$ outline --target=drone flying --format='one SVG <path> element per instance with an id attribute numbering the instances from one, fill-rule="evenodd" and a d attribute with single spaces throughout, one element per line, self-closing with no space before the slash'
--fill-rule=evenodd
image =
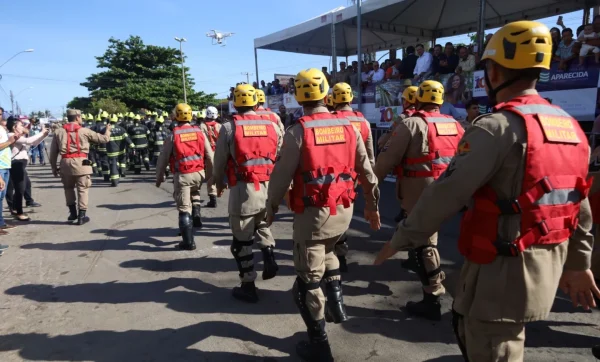
<path id="1" fill-rule="evenodd" d="M 236 33 L 231 32 L 223 33 L 216 30 L 211 30 L 210 32 L 206 33 L 206 36 L 212 38 L 212 44 L 215 45 L 219 45 L 224 46 L 226 45 L 225 38 L 229 37 L 235 34 Z"/>

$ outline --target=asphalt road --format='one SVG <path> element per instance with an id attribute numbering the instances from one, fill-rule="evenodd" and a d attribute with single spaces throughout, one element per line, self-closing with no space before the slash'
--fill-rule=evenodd
<path id="1" fill-rule="evenodd" d="M 60 181 L 52 177 L 49 167 L 29 166 L 34 198 L 44 206 L 31 210 L 32 221 L 1 238 L 0 242 L 11 246 L 0 259 L 0 361 L 243 361 L 297 361 L 294 352 L 295 343 L 305 337 L 304 326 L 293 302 L 290 291 L 294 278 L 291 253 L 291 214 L 282 211 L 272 229 L 278 243 L 277 257 L 281 268 L 278 277 L 269 281 L 259 280 L 263 262 L 258 262 L 260 303 L 251 305 L 233 300 L 230 289 L 238 283 L 236 266 L 229 252 L 231 237 L 227 223 L 227 195 L 220 199 L 218 209 L 203 209 L 204 229 L 195 232 L 198 249 L 191 252 L 177 250 L 177 215 L 172 198 L 172 185 L 169 181 L 158 189 L 153 185 L 153 172 L 126 178 L 117 189 L 95 178 L 90 197 L 90 223 L 80 227 L 66 224 L 67 210 Z M 327 325 L 336 361 L 461 361 L 450 324 L 451 295 L 444 296 L 442 322 L 434 323 L 409 317 L 401 308 L 407 301 L 420 298 L 421 292 L 416 276 L 401 269 L 398 260 L 406 255 L 402 252 L 379 268 L 371 265 L 375 253 L 393 232 L 393 218 L 397 211 L 391 183 L 382 186 L 382 215 L 385 229 L 372 234 L 361 217 L 361 201 L 357 201 L 356 216 L 350 231 L 350 273 L 343 275 L 345 300 L 351 319 L 344 325 Z M 589 347 L 600 342 L 600 313 L 573 309 L 568 301 L 559 295 L 549 321 L 533 323 L 527 329 L 526 361 L 593 361 Z M 440 247 L 449 285 L 462 260 L 456 251 L 457 217 L 443 226 Z"/>

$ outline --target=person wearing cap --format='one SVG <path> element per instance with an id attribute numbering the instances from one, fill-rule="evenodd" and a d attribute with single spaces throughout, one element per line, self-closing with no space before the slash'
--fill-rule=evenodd
<path id="1" fill-rule="evenodd" d="M 216 143 L 214 177 L 218 197 L 222 196 L 226 187 L 230 188 L 228 211 L 233 237 L 231 251 L 238 268 L 241 286 L 232 288 L 233 298 L 250 303 L 257 303 L 259 298 L 255 282 L 257 274 L 254 268 L 253 243 L 259 244 L 263 258 L 263 268 L 262 279 L 267 280 L 275 277 L 279 269 L 274 256 L 275 241 L 265 220 L 267 192 L 271 172 L 281 146 L 282 138 L 281 130 L 268 115 L 259 115 L 255 113 L 258 103 L 258 97 L 255 88 L 247 84 L 238 84 L 234 90 L 234 104 L 237 114 L 233 116 L 233 120 L 222 125 Z M 227 186 L 224 181 L 227 175 Z"/>
<path id="2" fill-rule="evenodd" d="M 348 320 L 343 300 L 339 259 L 334 254 L 335 245 L 348 228 L 353 215 L 353 205 L 357 172 L 365 197 L 365 218 L 374 230 L 379 230 L 380 220 L 378 211 L 379 189 L 361 135 L 346 118 L 329 112 L 325 105 L 329 87 L 325 74 L 314 68 L 301 71 L 295 78 L 295 98 L 303 108 L 304 116 L 286 132 L 280 156 L 272 172 L 268 190 L 267 209 L 267 225 L 271 224 L 284 196 L 289 193 L 289 206 L 294 213 L 293 232 L 293 258 L 297 277 L 292 289 L 293 298 L 308 331 L 308 341 L 302 341 L 296 347 L 296 352 L 304 361 L 334 361 L 325 328 L 326 321 L 338 324 Z M 325 293 L 320 289 L 323 283 Z"/>
<path id="3" fill-rule="evenodd" d="M 274 112 L 269 108 L 265 107 L 266 99 L 265 93 L 261 90 L 257 88 L 258 106 L 255 113 L 259 115 L 267 115 L 273 122 L 277 124 L 280 129 L 282 135 L 285 131 L 285 128 L 278 114 Z"/>
<path id="4" fill-rule="evenodd" d="M 107 125 L 105 134 L 101 134 L 83 127 L 82 122 L 81 111 L 71 108 L 67 112 L 68 123 L 56 131 L 52 141 L 50 153 L 50 164 L 55 177 L 61 177 L 65 193 L 66 202 L 70 213 L 67 221 L 76 221 L 77 225 L 81 225 L 90 220 L 86 213 L 88 206 L 88 193 L 92 183 L 91 177 L 92 171 L 91 163 L 87 157 L 90 147 L 90 143 L 105 144 L 109 142 L 111 134 L 111 125 Z M 59 155 L 61 156 L 60 167 L 56 164 Z"/>
<path id="5" fill-rule="evenodd" d="M 542 70 L 549 70 L 552 56 L 552 40 L 550 32 L 544 24 L 531 21 L 517 21 L 504 26 L 492 36 L 483 54 L 484 77 L 489 101 L 495 105 L 491 113 L 478 117 L 459 143 L 458 151 L 445 173 L 423 192 L 405 220 L 399 224 L 390 242 L 386 243 L 374 262 L 379 264 L 399 250 L 409 247 L 418 250 L 428 247 L 430 238 L 443 222 L 465 208 L 457 247 L 465 259 L 455 292 L 453 307 L 453 325 L 463 356 L 470 361 L 522 361 L 524 357 L 525 323 L 545 319 L 549 314 L 559 287 L 571 298 L 574 306 L 582 305 L 585 310 L 595 305 L 593 295 L 600 296 L 590 268 L 593 238 L 590 232 L 592 217 L 587 197 L 590 187 L 588 178 L 589 146 L 586 136 L 576 120 L 558 106 L 550 104 L 536 92 L 536 84 Z M 423 277 L 424 283 L 440 274 L 439 269 Z"/>
<path id="6" fill-rule="evenodd" d="M 200 188 L 206 177 L 212 177 L 213 167 L 213 152 L 208 141 L 200 129 L 189 124 L 192 119 L 192 109 L 188 104 L 180 103 L 175 108 L 177 124 L 172 133 L 166 137 L 163 149 L 157 161 L 156 170 L 156 187 L 160 187 L 161 183 L 165 181 L 165 171 L 169 165 L 173 173 L 174 196 L 179 214 L 179 226 L 182 239 L 178 246 L 182 250 L 193 250 L 197 248 L 194 240 L 193 227 L 202 228 L 200 205 Z"/>
<path id="7" fill-rule="evenodd" d="M 416 95 L 417 111 L 398 124 L 384 149 L 378 156 L 374 171 L 379 179 L 383 179 L 392 169 L 400 183 L 402 207 L 409 215 L 426 187 L 443 174 L 456 153 L 459 142 L 465 132 L 458 121 L 451 117 L 440 113 L 440 107 L 443 102 L 444 89 L 441 83 L 434 81 L 423 81 L 419 87 Z M 441 320 L 440 297 L 446 292 L 443 285 L 444 273 L 439 271 L 440 257 L 437 248 L 437 233 L 433 233 L 427 240 L 427 244 L 409 252 L 409 258 L 402 263 L 402 267 L 415 271 L 422 281 L 424 299 L 420 302 L 407 302 L 408 313 L 433 320 Z"/>
<path id="8" fill-rule="evenodd" d="M 118 125 L 118 116 L 114 114 L 110 118 L 111 129 L 110 140 L 106 145 L 107 151 L 107 156 L 109 164 L 110 180 L 112 187 L 117 187 L 121 177 L 125 177 L 125 172 L 127 167 L 125 157 L 127 147 L 132 148 L 135 146 L 124 129 Z M 107 131 L 105 126 L 99 133 L 103 134 Z"/>
<path id="9" fill-rule="evenodd" d="M 150 132 L 146 126 L 141 123 L 141 115 L 138 114 L 133 117 L 133 125 L 129 128 L 128 133 L 134 144 L 134 151 L 133 162 L 135 174 L 140 174 L 142 170 L 142 162 L 148 172 L 150 169 L 150 163 L 148 152 L 148 139 Z"/>

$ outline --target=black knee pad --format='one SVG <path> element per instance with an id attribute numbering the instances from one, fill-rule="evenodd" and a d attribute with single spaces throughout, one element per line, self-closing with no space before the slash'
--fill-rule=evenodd
<path id="1" fill-rule="evenodd" d="M 189 213 L 185 212 L 180 212 L 179 215 L 179 227 L 181 228 L 185 228 L 192 223 L 191 215 Z"/>
<path id="2" fill-rule="evenodd" d="M 423 253 L 426 248 L 432 248 L 436 249 L 436 246 L 426 245 L 413 249 L 415 254 L 417 263 L 417 273 L 420 279 L 421 279 L 422 285 L 426 286 L 430 285 L 429 278 L 433 277 L 441 272 L 441 267 L 439 267 L 434 270 L 430 272 L 426 271 L 423 255 Z"/>
<path id="3" fill-rule="evenodd" d="M 230 250 L 237 264 L 240 277 L 242 277 L 246 273 L 254 271 L 254 264 L 248 267 L 244 267 L 241 263 L 245 261 L 248 262 L 253 260 L 253 252 L 248 255 L 242 256 L 239 255 L 244 247 L 251 247 L 253 244 L 253 240 L 247 241 L 240 241 L 234 237 Z"/>

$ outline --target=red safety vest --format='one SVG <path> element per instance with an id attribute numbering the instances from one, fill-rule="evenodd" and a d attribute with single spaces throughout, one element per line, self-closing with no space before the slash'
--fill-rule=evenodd
<path id="1" fill-rule="evenodd" d="M 273 123 L 267 116 L 261 115 L 235 115 L 232 122 L 235 126 L 235 154 L 228 162 L 228 181 L 230 186 L 234 186 L 240 181 L 248 183 L 254 183 L 256 192 L 260 190 L 259 182 L 264 182 L 269 180 L 273 169 L 277 154 L 278 136 Z"/>
<path id="2" fill-rule="evenodd" d="M 67 132 L 67 137 L 66 154 L 61 154 L 61 158 L 87 158 L 87 154 L 82 152 L 81 151 L 79 131 L 82 127 L 78 123 L 70 122 L 63 125 L 63 129 Z M 77 152 L 71 152 L 71 134 L 75 132 L 75 140 Z"/>
<path id="3" fill-rule="evenodd" d="M 355 111 L 336 111 L 337 114 L 349 120 L 354 127 L 360 134 L 363 141 L 366 144 L 369 135 L 371 131 L 369 122 L 364 116 L 361 112 Z"/>
<path id="4" fill-rule="evenodd" d="M 421 178 L 432 177 L 436 179 L 446 170 L 457 151 L 458 144 L 464 133 L 464 130 L 458 121 L 450 116 L 439 113 L 416 111 L 412 116 L 421 118 L 427 123 L 428 129 L 427 140 L 429 148 L 429 152 L 426 156 L 411 158 L 404 158 L 401 165 L 395 168 L 395 173 L 398 178 L 406 177 Z M 413 171 L 404 169 L 406 165 L 426 164 L 430 165 L 431 171 Z"/>
<path id="5" fill-rule="evenodd" d="M 589 146 L 585 135 L 577 121 L 562 109 L 549 103 L 536 94 L 517 97 L 506 103 L 499 104 L 494 109 L 494 113 L 503 110 L 513 112 L 523 119 L 527 134 L 525 169 L 521 192 L 518 197 L 509 199 L 499 199 L 497 194 L 489 184 L 482 187 L 473 195 L 473 203 L 465 213 L 462 220 L 459 241 L 459 250 L 469 261 L 480 264 L 487 264 L 493 262 L 497 255 L 506 256 L 515 256 L 524 250 L 535 244 L 557 244 L 566 241 L 577 227 L 581 199 L 586 199 L 592 180 L 586 180 L 588 170 Z M 498 235 L 498 221 L 501 216 L 521 214 L 520 236 L 514 240 L 499 240 Z"/>
<path id="6" fill-rule="evenodd" d="M 174 173 L 187 174 L 204 170 L 204 165 L 205 143 L 204 134 L 199 128 L 188 125 L 175 127 L 173 131 L 173 151 L 170 157 L 170 166 Z"/>
<path id="7" fill-rule="evenodd" d="M 270 120 L 274 123 L 278 125 L 279 123 L 277 119 L 276 114 L 275 112 L 272 112 L 270 108 L 259 107 L 255 112 L 258 115 L 264 115 L 268 116 Z"/>
<path id="8" fill-rule="evenodd" d="M 417 112 L 415 108 L 408 108 L 410 109 L 405 109 L 402 113 L 408 117 L 412 117 L 414 113 L 416 113 Z"/>
<path id="9" fill-rule="evenodd" d="M 302 125 L 304 132 L 300 164 L 295 173 L 292 189 L 290 193 L 290 203 L 292 211 L 296 213 L 303 213 L 305 207 L 329 207 L 331 215 L 336 215 L 336 205 L 342 205 L 346 208 L 350 207 L 355 197 L 354 184 L 356 177 L 356 173 L 354 169 L 356 153 L 356 134 L 350 122 L 339 114 L 317 113 L 312 115 L 301 117 L 298 122 Z"/>
<path id="10" fill-rule="evenodd" d="M 219 131 L 216 126 L 217 122 L 213 120 L 214 121 L 206 121 L 204 122 L 207 128 L 208 132 L 207 136 L 210 144 L 213 151 L 215 151 L 216 147 L 216 143 L 219 135 Z"/>

